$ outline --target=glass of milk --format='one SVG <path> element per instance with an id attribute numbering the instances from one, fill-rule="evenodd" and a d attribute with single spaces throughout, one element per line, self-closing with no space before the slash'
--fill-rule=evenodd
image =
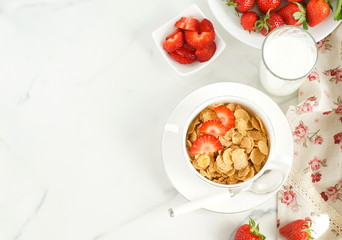
<path id="1" fill-rule="evenodd" d="M 301 28 L 293 26 L 283 26 L 272 30 L 265 39 L 262 46 L 262 58 L 260 66 L 260 80 L 265 89 L 270 93 L 277 96 L 285 96 L 294 93 L 300 86 L 315 66 L 318 57 L 318 53 L 316 43 L 313 37 L 305 30 Z"/>

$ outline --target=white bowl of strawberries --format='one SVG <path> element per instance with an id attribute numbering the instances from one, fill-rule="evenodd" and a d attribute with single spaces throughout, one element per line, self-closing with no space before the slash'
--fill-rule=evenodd
<path id="1" fill-rule="evenodd" d="M 197 5 L 193 4 L 178 15 L 152 33 L 152 36 L 156 44 L 162 55 L 173 69 L 179 74 L 183 76 L 191 74 L 203 68 L 216 59 L 221 54 L 225 47 L 225 43 L 214 27 L 214 26 L 210 20 L 206 18 L 202 11 L 199 9 Z"/>
<path id="2" fill-rule="evenodd" d="M 321 40 L 333 31 L 338 26 L 339 21 L 334 20 L 334 12 L 329 8 L 329 4 L 324 0 L 208 0 L 208 3 L 213 13 L 222 26 L 234 37 L 250 46 L 257 48 L 261 48 L 266 35 L 275 28 L 284 25 L 294 25 L 306 28 L 317 42 Z"/>

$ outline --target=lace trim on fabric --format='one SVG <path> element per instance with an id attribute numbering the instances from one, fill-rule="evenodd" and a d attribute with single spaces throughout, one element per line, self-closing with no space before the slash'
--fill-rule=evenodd
<path id="1" fill-rule="evenodd" d="M 328 214 L 329 216 L 330 226 L 332 231 L 337 233 L 338 235 L 342 236 L 342 216 L 332 207 L 328 203 L 324 201 L 320 195 L 307 179 L 306 179 L 294 169 L 292 168 L 287 181 L 308 203 L 313 209 L 316 213 L 321 214 Z"/>

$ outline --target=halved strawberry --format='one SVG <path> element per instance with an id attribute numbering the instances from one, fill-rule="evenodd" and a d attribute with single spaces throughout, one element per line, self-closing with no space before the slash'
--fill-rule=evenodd
<path id="1" fill-rule="evenodd" d="M 199 29 L 199 21 L 197 19 L 190 17 L 181 17 L 175 24 L 176 27 L 182 29 L 192 31 L 198 31 Z"/>
<path id="2" fill-rule="evenodd" d="M 197 49 L 198 48 L 203 48 L 208 46 L 214 41 L 215 37 L 215 32 L 203 32 L 199 33 L 195 31 L 186 31 L 185 34 L 185 39 L 188 44 L 193 47 Z"/>
<path id="3" fill-rule="evenodd" d="M 182 32 L 182 30 L 178 28 L 175 30 L 170 34 L 166 37 L 166 41 L 167 40 L 170 38 L 175 37 L 173 36 L 180 32 Z"/>
<path id="4" fill-rule="evenodd" d="M 178 48 L 180 49 L 175 50 L 176 53 L 185 58 L 193 60 L 196 60 L 197 58 L 194 51 L 192 51 L 183 47 Z"/>
<path id="5" fill-rule="evenodd" d="M 200 32 L 214 32 L 214 27 L 211 21 L 205 18 L 199 23 L 199 28 Z"/>
<path id="6" fill-rule="evenodd" d="M 180 31 L 179 32 L 174 34 L 173 36 L 171 35 L 169 35 L 167 39 L 163 42 L 163 48 L 168 52 L 172 52 L 176 50 L 182 46 L 184 42 L 184 38 L 183 33 L 184 32 Z"/>
<path id="7" fill-rule="evenodd" d="M 211 135 L 207 134 L 205 135 L 199 136 L 195 141 L 191 147 L 190 151 L 190 155 L 195 156 L 193 155 L 202 154 L 208 152 L 214 152 L 222 150 L 223 147 L 220 141 L 215 137 Z"/>
<path id="8" fill-rule="evenodd" d="M 234 114 L 230 109 L 225 106 L 222 105 L 215 108 L 214 109 L 214 110 L 224 126 L 225 126 L 226 130 L 226 131 L 230 129 L 234 126 L 235 122 L 235 119 Z"/>
<path id="9" fill-rule="evenodd" d="M 199 130 L 203 134 L 209 134 L 215 136 L 224 136 L 226 132 L 227 131 L 225 126 L 224 126 L 220 120 L 210 120 L 203 122 Z"/>
<path id="10" fill-rule="evenodd" d="M 178 53 L 175 50 L 174 52 L 170 52 L 169 55 L 175 60 L 179 63 L 184 64 L 188 64 L 192 63 L 197 59 L 190 59 L 182 56 Z"/>
<path id="11" fill-rule="evenodd" d="M 191 51 L 194 52 L 197 50 L 191 46 L 185 41 L 182 47 Z"/>
<path id="12" fill-rule="evenodd" d="M 196 49 L 195 55 L 196 55 L 200 63 L 201 62 L 205 62 L 211 59 L 214 54 L 216 50 L 216 46 L 215 42 L 212 42 L 209 46 L 202 48 L 200 48 Z"/>

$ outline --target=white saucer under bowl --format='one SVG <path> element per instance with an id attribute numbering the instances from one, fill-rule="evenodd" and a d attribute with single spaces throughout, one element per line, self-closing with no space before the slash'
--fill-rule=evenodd
<path id="1" fill-rule="evenodd" d="M 278 159 L 272 159 L 272 166 L 280 165 L 284 174 L 283 183 L 286 179 L 290 171 L 293 159 L 293 142 L 292 133 L 286 118 L 280 108 L 272 99 L 262 92 L 249 86 L 237 83 L 225 82 L 208 85 L 198 89 L 186 96 L 174 109 L 165 125 L 162 140 L 162 153 L 164 165 L 168 176 L 173 184 L 180 194 L 190 201 L 206 196 L 223 192 L 228 190 L 207 183 L 201 179 L 190 169 L 183 152 L 182 140 L 184 128 L 188 119 L 191 114 L 198 106 L 211 99 L 219 97 L 229 96 L 246 99 L 261 107 L 269 119 L 274 130 L 274 139 L 275 137 L 274 150 L 278 156 L 283 156 Z M 225 199 L 221 201 L 204 205 L 204 209 L 220 213 L 235 213 L 249 210 L 265 202 L 271 197 L 280 189 L 281 185 L 271 193 L 260 195 L 250 192 L 243 192 L 231 198 Z"/>

